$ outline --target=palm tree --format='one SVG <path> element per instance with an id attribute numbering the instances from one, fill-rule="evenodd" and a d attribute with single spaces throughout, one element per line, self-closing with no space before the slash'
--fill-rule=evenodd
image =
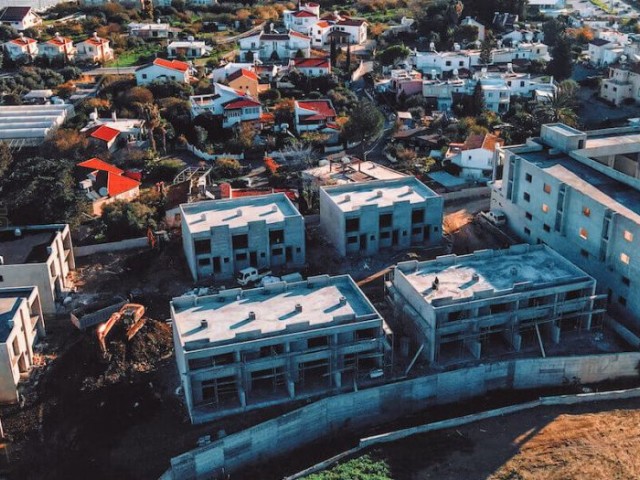
<path id="1" fill-rule="evenodd" d="M 538 103 L 533 111 L 534 116 L 542 123 L 563 123 L 574 128 L 578 123 L 578 116 L 575 111 L 578 105 L 576 95 L 579 88 L 578 84 L 572 80 L 563 80 L 557 87 L 549 101 Z"/>

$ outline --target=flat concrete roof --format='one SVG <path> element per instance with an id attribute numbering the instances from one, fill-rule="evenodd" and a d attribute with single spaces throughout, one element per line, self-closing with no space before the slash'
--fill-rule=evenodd
<path id="1" fill-rule="evenodd" d="M 201 297 L 186 296 L 173 299 L 174 325 L 183 343 L 207 340 L 210 344 L 225 343 L 239 343 L 268 336 L 274 336 L 352 321 L 356 317 L 374 314 L 376 319 L 379 315 L 348 274 L 334 277 L 323 276 L 310 278 L 305 281 L 288 284 L 282 282 L 265 287 L 247 290 L 236 289 L 222 292 L 216 295 Z M 207 320 L 207 327 L 200 326 L 203 319 Z M 250 319 L 250 312 L 255 312 L 255 319 Z M 303 309 L 298 312 L 295 305 L 300 305 Z M 340 298 L 344 297 L 345 301 L 341 303 Z"/>
<path id="2" fill-rule="evenodd" d="M 302 171 L 304 176 L 315 178 L 321 181 L 330 181 L 339 184 L 347 184 L 377 180 L 383 180 L 407 177 L 406 175 L 385 166 L 372 162 L 367 161 L 351 164 L 342 164 L 338 162 L 309 169 Z"/>
<path id="3" fill-rule="evenodd" d="M 51 245 L 57 230 L 31 231 L 21 229 L 21 236 L 16 237 L 14 230 L 0 231 L 0 254 L 3 258 L 5 265 L 33 263 L 43 263 L 48 259 L 49 255 L 46 248 Z"/>
<path id="4" fill-rule="evenodd" d="M 366 205 L 376 205 L 380 207 L 390 206 L 399 202 L 421 203 L 430 198 L 439 197 L 436 193 L 412 176 L 408 176 L 400 179 L 383 180 L 327 187 L 322 187 L 332 200 L 344 212 L 354 211 Z"/>
<path id="5" fill-rule="evenodd" d="M 301 216 L 300 214 L 284 193 L 276 193 L 267 195 L 220 200 L 207 201 L 180 205 L 181 212 L 191 234 L 208 231 L 214 226 L 227 225 L 232 229 L 242 227 L 253 221 L 264 221 L 268 223 L 275 223 L 282 222 L 287 217 Z"/>
<path id="6" fill-rule="evenodd" d="M 526 290 L 528 291 L 545 286 L 590 278 L 586 273 L 544 245 L 524 245 L 514 246 L 505 250 L 481 250 L 465 256 L 448 255 L 439 257 L 435 260 L 420 262 L 404 262 L 398 265 L 396 269 L 402 272 L 410 284 L 431 304 L 434 300 L 450 298 L 456 300 L 470 299 L 480 292 L 488 292 L 482 298 L 492 297 L 491 292 L 498 295 L 505 291 L 510 291 L 516 284 L 527 283 Z M 439 282 L 437 290 L 432 287 L 437 276 Z"/>
<path id="7" fill-rule="evenodd" d="M 0 296 L 0 342 L 5 343 L 13 328 L 11 322 L 14 318 L 22 300 L 25 297 L 15 296 Z"/>

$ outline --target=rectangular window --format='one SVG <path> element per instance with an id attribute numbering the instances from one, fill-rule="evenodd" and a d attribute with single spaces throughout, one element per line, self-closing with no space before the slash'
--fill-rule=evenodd
<path id="1" fill-rule="evenodd" d="M 548 213 L 549 209 L 549 206 L 546 204 L 542 204 L 542 207 L 541 208 L 544 213 Z"/>
<path id="2" fill-rule="evenodd" d="M 245 253 L 237 253 L 235 257 L 236 261 L 245 261 L 247 258 L 247 254 Z"/>
<path id="3" fill-rule="evenodd" d="M 422 233 L 422 229 L 421 227 L 417 227 L 412 229 L 412 235 L 417 235 Z"/>
<path id="4" fill-rule="evenodd" d="M 392 214 L 381 214 L 379 217 L 379 228 L 384 228 L 391 227 L 392 225 Z"/>
<path id="5" fill-rule="evenodd" d="M 424 210 L 422 209 L 414 209 L 412 212 L 412 224 L 414 224 L 423 223 L 424 219 Z"/>
<path id="6" fill-rule="evenodd" d="M 356 236 L 352 236 L 347 238 L 347 243 L 350 244 L 354 244 L 358 242 L 358 237 Z"/>
<path id="7" fill-rule="evenodd" d="M 586 207 L 583 207 L 582 212 L 584 216 L 589 217 L 591 213 L 590 208 Z"/>
<path id="8" fill-rule="evenodd" d="M 581 249 L 580 252 L 581 256 L 585 258 L 589 258 L 589 254 L 587 250 Z"/>
<path id="9" fill-rule="evenodd" d="M 548 194 L 552 193 L 551 192 L 551 187 L 550 185 L 545 183 L 543 187 L 543 191 Z"/>
<path id="10" fill-rule="evenodd" d="M 527 235 L 530 235 L 531 233 L 531 232 L 529 228 L 525 227 L 524 229 L 524 233 Z"/>
<path id="11" fill-rule="evenodd" d="M 386 231 L 388 232 L 381 232 L 380 235 L 380 239 L 386 239 L 390 238 L 390 232 Z"/>
<path id="12" fill-rule="evenodd" d="M 346 231 L 349 232 L 355 232 L 359 231 L 359 218 L 347 218 L 346 221 Z"/>
<path id="13" fill-rule="evenodd" d="M 588 238 L 588 233 L 586 229 L 584 228 L 580 228 L 579 230 L 579 234 L 581 238 L 586 239 Z"/>
<path id="14" fill-rule="evenodd" d="M 239 249 L 243 249 L 248 248 L 248 235 L 246 234 L 242 234 L 240 235 L 236 235 L 232 236 L 232 247 L 234 250 Z"/>
<path id="15" fill-rule="evenodd" d="M 543 230 L 546 232 L 550 232 L 550 230 L 551 230 L 549 225 L 545 224 L 543 226 Z"/>
<path id="16" fill-rule="evenodd" d="M 524 201 L 529 202 L 530 200 L 530 194 L 526 192 L 525 193 L 524 191 L 523 196 Z"/>
<path id="17" fill-rule="evenodd" d="M 618 303 L 623 306 L 626 306 L 627 302 L 626 298 L 622 296 L 619 296 L 618 299 Z"/>
<path id="18" fill-rule="evenodd" d="M 527 220 L 532 220 L 532 214 L 528 212 L 525 212 L 525 216 Z"/>
<path id="19" fill-rule="evenodd" d="M 622 279 L 622 283 L 627 286 L 630 286 L 630 279 L 627 277 L 623 276 Z"/>
<path id="20" fill-rule="evenodd" d="M 632 242 L 633 240 L 633 233 L 627 230 L 625 230 L 624 233 L 624 239 L 628 242 Z"/>
<path id="21" fill-rule="evenodd" d="M 198 265 L 201 266 L 205 266 L 210 265 L 210 258 L 200 258 L 202 259 L 198 259 Z"/>
<path id="22" fill-rule="evenodd" d="M 531 183 L 532 181 L 532 175 L 528 173 L 526 173 L 525 176 L 525 180 L 526 182 Z"/>
<path id="23" fill-rule="evenodd" d="M 283 249 L 281 248 L 274 248 L 272 251 L 272 256 L 278 256 L 283 254 Z"/>
<path id="24" fill-rule="evenodd" d="M 269 233 L 269 238 L 270 244 L 277 244 L 284 243 L 284 230 L 280 229 L 276 230 L 271 230 Z"/>
<path id="25" fill-rule="evenodd" d="M 211 253 L 211 243 L 209 239 L 204 239 L 206 240 L 195 240 L 194 242 L 194 246 L 196 255 L 205 254 L 207 254 Z"/>
<path id="26" fill-rule="evenodd" d="M 631 263 L 630 262 L 630 257 L 625 253 L 621 253 L 620 255 L 620 259 L 622 263 L 627 264 Z"/>

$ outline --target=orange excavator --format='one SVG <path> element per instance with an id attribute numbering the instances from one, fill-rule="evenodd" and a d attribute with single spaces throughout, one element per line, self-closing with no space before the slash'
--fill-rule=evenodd
<path id="1" fill-rule="evenodd" d="M 146 322 L 145 311 L 145 307 L 140 304 L 128 303 L 122 306 L 120 310 L 112 314 L 108 320 L 97 327 L 97 336 L 101 351 L 104 356 L 108 358 L 108 353 L 106 345 L 106 339 L 113 327 L 122 322 L 127 340 L 130 341 L 142 327 Z"/>

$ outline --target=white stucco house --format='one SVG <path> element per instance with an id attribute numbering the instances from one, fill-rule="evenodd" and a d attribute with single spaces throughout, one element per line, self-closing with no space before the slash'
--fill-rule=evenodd
<path id="1" fill-rule="evenodd" d="M 168 60 L 160 58 L 156 58 L 152 63 L 140 67 L 135 71 L 136 81 L 137 85 L 145 85 L 157 81 L 167 81 L 172 80 L 183 83 L 188 83 L 192 80 L 191 72 L 192 68 L 188 63 L 175 60 Z"/>

